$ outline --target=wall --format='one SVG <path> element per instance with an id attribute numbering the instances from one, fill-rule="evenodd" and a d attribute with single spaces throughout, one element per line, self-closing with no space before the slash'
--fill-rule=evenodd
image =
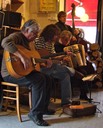
<path id="1" fill-rule="evenodd" d="M 34 18 L 40 23 L 41 27 L 42 28 L 49 24 L 57 22 L 57 14 L 60 9 L 63 10 L 64 6 L 63 1 L 65 0 L 62 0 L 62 3 L 60 2 L 61 0 L 57 0 L 57 4 L 56 8 L 57 6 L 56 12 L 39 12 L 39 0 L 24 0 L 24 4 L 23 4 L 17 8 L 17 4 L 13 5 L 12 4 L 12 9 L 13 11 L 22 12 L 22 16 L 23 18 L 22 23 L 23 23 L 30 18 Z"/>
<path id="2" fill-rule="evenodd" d="M 2 0 L 0 0 L 0 11 L 1 9 L 1 4 Z"/>

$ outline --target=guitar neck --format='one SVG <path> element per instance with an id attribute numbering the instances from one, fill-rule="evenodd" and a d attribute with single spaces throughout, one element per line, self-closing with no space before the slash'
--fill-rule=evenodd
<path id="1" fill-rule="evenodd" d="M 34 64 L 39 63 L 46 63 L 47 59 L 34 58 L 32 58 L 32 60 Z"/>
<path id="2" fill-rule="evenodd" d="M 43 56 L 40 58 L 47 59 L 51 57 L 54 57 L 62 55 L 66 55 L 66 53 L 65 52 L 61 52 L 59 53 L 55 53 L 45 56 Z"/>
<path id="3" fill-rule="evenodd" d="M 37 63 L 46 63 L 47 61 L 47 59 L 43 59 L 35 58 L 36 59 L 32 58 L 32 61 L 34 65 Z M 64 62 L 56 59 L 51 59 L 52 62 L 58 64 L 62 64 Z"/>

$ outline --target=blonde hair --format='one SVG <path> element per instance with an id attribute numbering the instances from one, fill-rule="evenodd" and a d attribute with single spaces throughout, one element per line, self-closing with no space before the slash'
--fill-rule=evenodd
<path id="1" fill-rule="evenodd" d="M 61 38 L 67 38 L 68 36 L 69 39 L 72 38 L 72 33 L 69 31 L 65 30 L 61 32 L 60 37 Z"/>

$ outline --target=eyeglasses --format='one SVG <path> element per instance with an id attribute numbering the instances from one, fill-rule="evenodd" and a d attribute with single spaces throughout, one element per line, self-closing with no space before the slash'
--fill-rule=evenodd
<path id="1" fill-rule="evenodd" d="M 38 35 L 39 32 L 37 31 L 32 31 L 30 32 L 34 35 Z"/>

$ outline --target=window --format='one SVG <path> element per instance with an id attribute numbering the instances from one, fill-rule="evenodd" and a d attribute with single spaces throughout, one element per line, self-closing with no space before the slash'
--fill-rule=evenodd
<path id="1" fill-rule="evenodd" d="M 67 16 L 66 23 L 70 25 L 71 27 L 72 25 L 72 14 L 71 16 L 72 6 L 71 8 L 72 3 L 74 3 L 76 7 L 80 5 L 85 9 L 85 13 L 88 14 L 89 18 L 87 22 L 80 21 L 82 20 L 78 17 L 76 16 L 74 17 L 75 27 L 76 28 L 81 28 L 83 29 L 85 34 L 84 38 L 90 42 L 93 43 L 95 43 L 96 33 L 97 17 L 97 6 L 98 0 L 66 0 L 65 5 L 65 9 L 67 13 Z"/>

